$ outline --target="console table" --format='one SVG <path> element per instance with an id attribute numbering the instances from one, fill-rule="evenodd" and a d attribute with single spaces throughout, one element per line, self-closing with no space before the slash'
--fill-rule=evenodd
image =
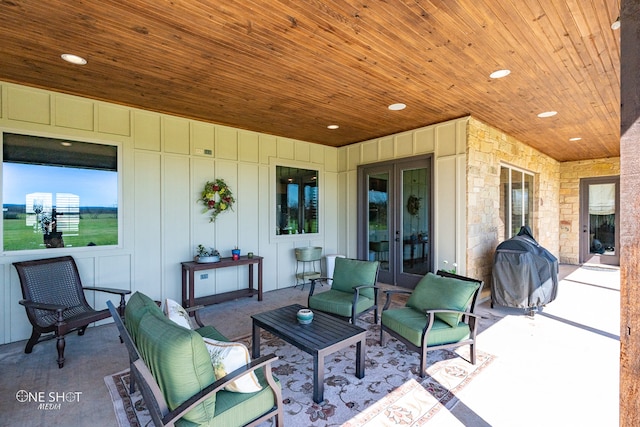
<path id="1" fill-rule="evenodd" d="M 182 303 L 184 307 L 192 307 L 196 305 L 209 305 L 235 299 L 242 297 L 251 297 L 257 293 L 258 297 L 258 301 L 262 301 L 262 263 L 263 257 L 257 256 L 250 258 L 246 256 L 242 256 L 237 261 L 230 258 L 221 258 L 220 262 L 210 263 L 182 262 Z M 249 271 L 248 288 L 239 290 L 195 298 L 194 294 L 195 271 L 210 270 L 229 267 L 248 265 Z M 254 290 L 254 278 L 253 267 L 255 263 L 258 267 L 258 288 Z"/>

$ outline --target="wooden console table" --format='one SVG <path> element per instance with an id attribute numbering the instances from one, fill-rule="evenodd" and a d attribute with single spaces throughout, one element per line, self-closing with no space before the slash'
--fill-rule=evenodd
<path id="1" fill-rule="evenodd" d="M 262 263 L 263 257 L 257 256 L 250 258 L 246 256 L 241 256 L 239 260 L 234 260 L 230 257 L 228 258 L 221 258 L 220 262 L 210 263 L 182 262 L 182 303 L 184 307 L 192 307 L 196 305 L 209 305 L 235 299 L 242 297 L 251 297 L 257 293 L 258 297 L 258 301 L 262 301 L 262 292 L 263 288 L 262 281 Z M 195 298 L 194 293 L 195 271 L 209 270 L 237 266 L 248 265 L 249 271 L 248 288 L 224 293 L 211 295 Z M 254 264 L 258 264 L 258 288 L 254 290 L 254 279 L 253 268 Z"/>

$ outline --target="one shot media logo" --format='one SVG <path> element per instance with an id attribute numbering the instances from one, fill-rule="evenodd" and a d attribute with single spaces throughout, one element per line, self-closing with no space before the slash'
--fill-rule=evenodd
<path id="1" fill-rule="evenodd" d="M 60 410 L 64 404 L 76 403 L 80 402 L 82 392 L 74 391 L 65 391 L 67 392 L 53 391 L 48 392 L 40 391 L 36 391 L 18 390 L 15 396 L 17 401 L 20 403 L 37 404 L 37 409 L 46 410 Z"/>

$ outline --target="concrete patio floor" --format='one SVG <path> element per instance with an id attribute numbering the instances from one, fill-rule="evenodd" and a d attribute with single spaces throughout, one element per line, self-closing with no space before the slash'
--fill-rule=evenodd
<path id="1" fill-rule="evenodd" d="M 479 349 L 497 357 L 486 369 L 458 393 L 459 403 L 451 410 L 442 409 L 428 424 L 433 426 L 618 426 L 619 340 L 619 270 L 595 265 L 582 267 L 561 265 L 558 298 L 531 318 L 523 310 L 501 307 L 491 308 L 487 300 L 477 310 L 483 317 L 478 343 Z M 127 354 L 112 323 L 89 329 L 83 338 L 73 334 L 67 337 L 65 368 L 57 369 L 55 340 L 38 344 L 31 355 L 23 354 L 25 341 L 0 346 L 0 426 L 117 426 L 112 404 L 103 377 L 128 368 Z M 203 310 L 203 318 L 229 337 L 238 337 L 250 334 L 251 324 L 250 315 L 279 306 L 294 303 L 306 304 L 307 290 L 289 288 L 266 293 L 263 301 L 259 303 L 255 298 L 238 300 L 209 307 Z M 20 402 L 17 394 L 24 390 L 32 396 L 25 402 Z M 39 404 L 41 400 L 61 404 L 47 409 Z"/>

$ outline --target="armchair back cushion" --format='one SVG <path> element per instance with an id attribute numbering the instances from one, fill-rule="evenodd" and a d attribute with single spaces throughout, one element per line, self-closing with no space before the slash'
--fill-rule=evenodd
<path id="1" fill-rule="evenodd" d="M 378 262 L 365 261 L 338 257 L 335 260 L 335 267 L 333 276 L 331 289 L 353 294 L 354 292 L 353 287 L 365 285 L 374 286 L 376 281 L 378 266 Z M 373 300 L 375 291 L 372 287 L 360 290 L 360 294 Z"/>
<path id="2" fill-rule="evenodd" d="M 423 313 L 429 310 L 443 309 L 452 310 L 465 311 L 471 302 L 475 292 L 479 288 L 479 283 L 466 281 L 454 278 L 438 276 L 432 273 L 428 273 L 419 282 L 405 305 L 415 309 Z M 454 313 L 436 313 L 435 317 L 453 327 L 456 327 L 460 321 L 462 315 Z"/>
<path id="3" fill-rule="evenodd" d="M 156 312 L 161 313 L 160 309 L 153 300 L 146 295 L 140 292 L 134 292 L 127 303 L 125 309 L 125 326 L 134 341 L 137 342 L 138 329 L 141 320 L 150 312 Z"/>
<path id="4" fill-rule="evenodd" d="M 136 345 L 161 389 L 170 410 L 175 408 L 192 396 L 211 384 L 216 380 L 210 358 L 201 335 L 194 331 L 185 329 L 166 318 L 159 309 L 160 313 L 151 311 L 139 321 Z M 216 407 L 216 394 L 214 394 L 186 414 L 182 419 L 198 424 L 205 424 L 214 418 Z"/>

